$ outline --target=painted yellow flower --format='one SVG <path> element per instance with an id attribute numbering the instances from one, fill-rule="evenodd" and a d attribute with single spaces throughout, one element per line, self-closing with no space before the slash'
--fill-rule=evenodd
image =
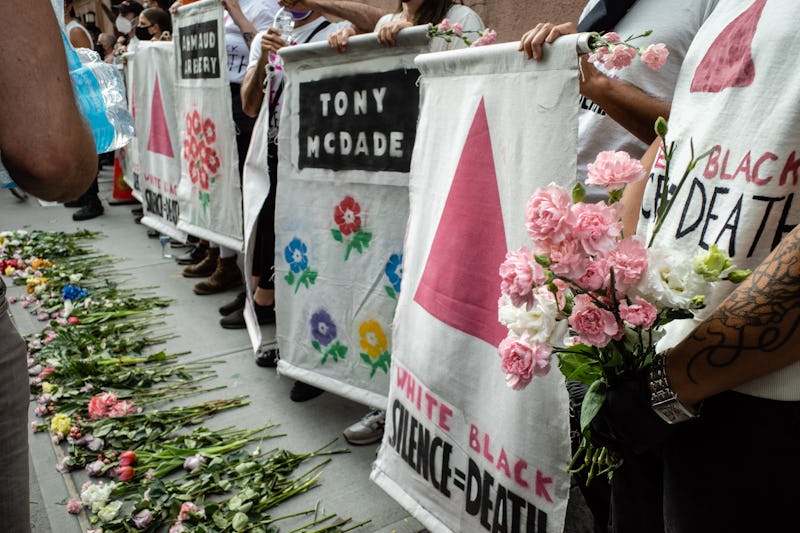
<path id="1" fill-rule="evenodd" d="M 375 359 L 387 350 L 387 338 L 380 324 L 374 320 L 369 320 L 362 323 L 359 328 L 360 342 L 361 347 L 368 356 Z"/>
<path id="2" fill-rule="evenodd" d="M 62 414 L 57 414 L 53 416 L 51 421 L 51 425 L 50 429 L 52 434 L 60 433 L 63 435 L 68 435 L 72 427 L 72 423 L 68 415 Z"/>

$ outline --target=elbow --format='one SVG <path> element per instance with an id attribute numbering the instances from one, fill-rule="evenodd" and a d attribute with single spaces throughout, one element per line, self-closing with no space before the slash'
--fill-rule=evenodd
<path id="1" fill-rule="evenodd" d="M 87 190 L 96 176 L 98 169 L 97 154 L 94 153 L 94 144 L 92 141 L 91 150 L 77 151 L 65 151 L 44 155 L 40 153 L 30 155 L 25 163 L 17 164 L 10 163 L 8 167 L 13 177 L 20 187 L 41 199 L 49 201 L 66 201 L 75 199 Z"/>
<path id="2" fill-rule="evenodd" d="M 259 111 L 258 107 L 246 102 L 243 100 L 242 108 L 244 113 L 249 117 L 254 118 L 258 117 Z"/>

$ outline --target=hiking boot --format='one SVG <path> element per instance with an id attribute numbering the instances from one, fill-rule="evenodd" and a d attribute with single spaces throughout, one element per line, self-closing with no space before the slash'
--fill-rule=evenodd
<path id="1" fill-rule="evenodd" d="M 216 269 L 207 280 L 197 283 L 192 290 L 199 295 L 208 295 L 217 293 L 241 286 L 243 282 L 242 274 L 236 262 L 236 256 L 225 258 L 219 258 Z"/>
<path id="2" fill-rule="evenodd" d="M 240 308 L 235 310 L 221 319 L 219 324 L 225 329 L 242 329 L 246 328 L 246 324 L 244 316 L 244 305 Z M 257 320 L 259 325 L 271 324 L 275 323 L 275 313 L 273 305 L 267 306 L 261 306 L 254 303 Z"/>
<path id="3" fill-rule="evenodd" d="M 314 398 L 322 394 L 324 390 L 318 388 L 300 381 L 295 381 L 294 385 L 290 392 L 290 399 L 295 402 L 303 402 Z"/>
<path id="4" fill-rule="evenodd" d="M 383 410 L 375 410 L 344 430 L 343 435 L 346 441 L 351 444 L 358 445 L 365 445 L 379 442 L 382 438 L 384 432 L 385 418 L 386 412 Z"/>
<path id="5" fill-rule="evenodd" d="M 92 219 L 101 216 L 104 212 L 104 208 L 99 198 L 95 198 L 89 199 L 84 206 L 79 209 L 71 216 L 74 221 L 80 221 Z"/>
<path id="6" fill-rule="evenodd" d="M 194 265 L 202 261 L 206 257 L 206 253 L 209 248 L 207 244 L 200 243 L 195 246 L 176 258 L 178 265 Z"/>
<path id="7" fill-rule="evenodd" d="M 219 259 L 219 248 L 206 248 L 203 259 L 197 263 L 185 267 L 182 273 L 183 277 L 192 278 L 196 278 L 207 277 L 213 274 L 217 266 Z"/>

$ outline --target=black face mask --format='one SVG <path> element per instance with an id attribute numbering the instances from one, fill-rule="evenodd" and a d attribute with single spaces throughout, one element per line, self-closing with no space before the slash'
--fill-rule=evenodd
<path id="1" fill-rule="evenodd" d="M 145 27 L 137 26 L 135 29 L 135 34 L 138 39 L 144 41 L 149 41 L 154 37 L 148 32 L 149 27 Z"/>

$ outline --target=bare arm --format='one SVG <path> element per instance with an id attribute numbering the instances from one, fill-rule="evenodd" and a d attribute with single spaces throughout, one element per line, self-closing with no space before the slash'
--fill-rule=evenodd
<path id="1" fill-rule="evenodd" d="M 581 66 L 580 93 L 595 102 L 614 120 L 645 143 L 651 143 L 656 137 L 653 127 L 655 120 L 660 116 L 668 118 L 672 103 L 649 95 L 640 89 L 625 82 L 611 78 L 605 75 L 588 62 L 586 56 L 581 56 Z M 561 36 L 575 33 L 576 25 L 570 22 L 557 25 L 550 23 L 540 23 L 524 34 L 520 40 L 519 50 L 523 52 L 528 59 L 541 60 L 545 44 L 551 44 Z"/>
<path id="2" fill-rule="evenodd" d="M 0 36 L 0 111 L 0 152 L 4 163 L 14 180 L 20 187 L 45 200 L 66 200 L 76 198 L 88 188 L 97 173 L 97 157 L 92 134 L 77 107 L 67 67 L 65 54 L 57 23 L 50 3 L 46 0 L 30 0 L 22 10 L 13 0 L 0 0 L 0 6 L 15 15 Z"/>
<path id="3" fill-rule="evenodd" d="M 73 27 L 68 36 L 71 44 L 75 48 L 85 48 L 92 49 L 91 43 L 86 33 L 77 27 Z"/>
<path id="4" fill-rule="evenodd" d="M 361 2 L 346 0 L 281 0 L 279 4 L 294 11 L 315 10 L 325 15 L 329 15 L 349 21 L 354 26 L 358 33 L 372 33 L 378 20 L 388 12 Z"/>
<path id="5" fill-rule="evenodd" d="M 644 192 L 647 182 L 647 175 L 652 167 L 659 147 L 661 139 L 660 138 L 654 141 L 642 157 L 640 161 L 642 166 L 645 170 L 646 175 L 644 179 L 626 186 L 621 201 L 623 208 L 622 220 L 623 222 L 623 231 L 626 236 L 635 234 L 641 209 L 642 201 Z"/>
<path id="6" fill-rule="evenodd" d="M 269 62 L 270 53 L 275 53 L 282 47 L 286 46 L 286 42 L 280 37 L 280 32 L 274 28 L 269 28 L 257 45 L 262 47 L 262 52 L 258 62 L 254 67 L 248 69 L 242 84 L 241 91 L 242 105 L 244 113 L 249 116 L 254 117 L 258 115 L 264 99 L 263 87 Z"/>
<path id="7" fill-rule="evenodd" d="M 237 0 L 221 0 L 222 5 L 228 12 L 235 23 L 239 28 L 243 38 L 249 49 L 256 35 L 258 31 L 249 19 L 244 14 Z"/>
<path id="8" fill-rule="evenodd" d="M 800 341 L 800 225 L 785 237 L 766 259 L 728 297 L 711 315 L 693 330 L 691 334 L 669 352 L 667 359 L 667 374 L 669 383 L 681 401 L 691 405 L 720 392 L 725 391 L 778 370 L 800 360 L 800 350 L 796 349 Z"/>

